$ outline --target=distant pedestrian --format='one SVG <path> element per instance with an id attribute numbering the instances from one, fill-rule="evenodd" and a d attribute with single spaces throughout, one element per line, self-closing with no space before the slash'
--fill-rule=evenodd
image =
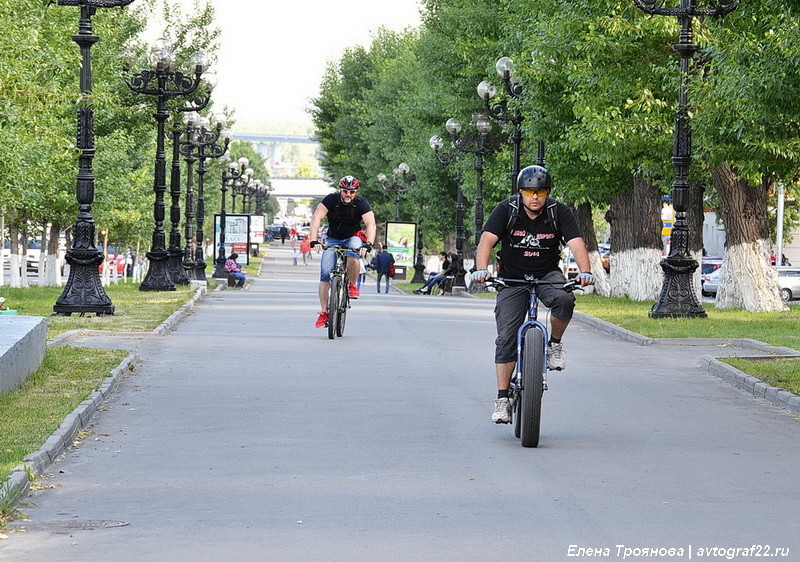
<path id="1" fill-rule="evenodd" d="M 376 272 L 377 278 L 377 293 L 380 293 L 381 278 L 385 276 L 386 280 L 385 294 L 389 292 L 390 283 L 389 268 L 391 264 L 394 264 L 394 257 L 380 244 L 376 244 L 376 250 L 377 254 L 372 261 L 372 266 Z"/>
<path id="2" fill-rule="evenodd" d="M 310 245 L 310 241 L 308 236 L 301 241 L 300 246 L 300 252 L 301 252 L 304 265 L 308 265 L 307 261 L 312 259 L 311 249 Z"/>
<path id="3" fill-rule="evenodd" d="M 284 244 L 289 232 L 285 222 L 284 222 L 280 228 L 280 234 L 282 246 Z"/>
<path id="4" fill-rule="evenodd" d="M 291 253 L 292 263 L 293 261 L 293 266 L 297 266 L 298 264 L 298 259 L 300 256 L 300 254 L 297 248 L 293 247 L 292 248 Z"/>

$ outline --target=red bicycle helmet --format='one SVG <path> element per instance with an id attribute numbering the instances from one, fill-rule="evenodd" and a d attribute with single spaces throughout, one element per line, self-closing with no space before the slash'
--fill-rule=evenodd
<path id="1" fill-rule="evenodd" d="M 352 176 L 348 175 L 341 178 L 339 182 L 339 187 L 345 189 L 353 190 L 357 190 L 360 186 L 360 181 Z"/>

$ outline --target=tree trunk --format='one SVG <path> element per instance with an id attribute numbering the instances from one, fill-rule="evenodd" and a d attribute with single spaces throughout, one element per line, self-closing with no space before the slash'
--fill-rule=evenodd
<path id="1" fill-rule="evenodd" d="M 16 213 L 12 212 L 10 218 L 9 228 L 10 242 L 10 274 L 9 285 L 14 288 L 18 288 L 22 287 L 22 280 L 25 276 L 24 269 L 25 268 L 24 257 L 20 260 L 19 230 Z M 20 261 L 22 261 L 22 275 L 20 271 Z"/>
<path id="2" fill-rule="evenodd" d="M 51 223 L 49 227 L 49 235 L 47 239 L 47 253 L 42 255 L 41 264 L 44 267 L 43 272 L 43 276 L 41 284 L 47 286 L 62 286 L 61 265 L 59 258 L 59 245 L 60 225 L 57 223 Z"/>
<path id="3" fill-rule="evenodd" d="M 689 228 L 689 253 L 696 260 L 698 264 L 702 264 L 703 242 L 703 228 L 705 207 L 704 202 L 705 185 L 702 181 L 694 180 L 689 181 L 689 199 L 687 211 L 687 224 Z M 702 292 L 701 273 L 702 267 L 698 267 L 693 274 L 693 284 L 698 302 L 702 302 L 701 290 Z"/>
<path id="4" fill-rule="evenodd" d="M 577 222 L 583 236 L 589 255 L 592 273 L 595 278 L 594 292 L 602 296 L 606 297 L 610 296 L 610 287 L 608 275 L 602 266 L 602 259 L 598 250 L 597 237 L 593 221 L 591 204 L 587 202 L 580 204 L 574 211 Z"/>
<path id="5" fill-rule="evenodd" d="M 728 163 L 711 168 L 712 179 L 719 201 L 721 214 L 726 231 L 725 251 L 715 304 L 719 308 L 739 308 L 752 312 L 767 312 L 788 310 L 780 298 L 777 271 L 770 266 L 770 250 L 771 246 L 767 218 L 767 180 L 763 180 L 760 186 L 749 185 L 746 180 L 738 178 L 734 169 Z"/>
<path id="6" fill-rule="evenodd" d="M 626 296 L 635 301 L 655 300 L 659 295 L 662 284 L 662 271 L 659 265 L 662 257 L 661 225 L 661 192 L 648 180 L 638 175 L 633 177 L 633 189 L 616 195 L 611 202 L 611 208 L 605 217 L 611 225 L 611 240 L 612 244 L 611 269 L 614 273 L 610 276 L 611 296 L 616 297 Z"/>

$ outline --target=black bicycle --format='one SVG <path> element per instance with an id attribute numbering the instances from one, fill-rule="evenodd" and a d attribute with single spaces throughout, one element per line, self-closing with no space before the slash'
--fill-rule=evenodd
<path id="1" fill-rule="evenodd" d="M 541 281 L 532 277 L 524 279 L 510 279 L 496 278 L 488 282 L 498 288 L 517 286 L 525 286 L 530 293 L 527 320 L 519 327 L 517 335 L 517 355 L 516 370 L 509 385 L 509 399 L 512 410 L 512 419 L 515 425 L 515 436 L 521 439 L 522 447 L 537 447 L 539 442 L 541 415 L 541 403 L 543 392 L 547 389 L 546 370 L 546 345 L 548 341 L 547 326 L 538 320 L 538 299 L 537 288 L 542 285 L 558 286 L 568 292 L 581 288 L 575 279 L 564 282 Z"/>
<path id="2" fill-rule="evenodd" d="M 335 339 L 335 337 L 342 337 L 344 332 L 346 320 L 347 310 L 350 306 L 349 300 L 349 278 L 347 272 L 347 259 L 346 252 L 351 250 L 349 248 L 341 246 L 332 246 L 326 249 L 332 249 L 336 254 L 335 258 L 336 262 L 334 267 L 331 271 L 327 313 L 328 311 L 328 335 L 329 339 Z"/>

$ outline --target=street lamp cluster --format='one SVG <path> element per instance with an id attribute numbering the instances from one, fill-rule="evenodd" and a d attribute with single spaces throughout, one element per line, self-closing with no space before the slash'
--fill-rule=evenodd
<path id="1" fill-rule="evenodd" d="M 377 179 L 382 188 L 387 192 L 394 195 L 395 209 L 395 214 L 394 221 L 400 221 L 400 209 L 401 193 L 404 193 L 415 179 L 410 173 L 410 168 L 408 164 L 404 162 L 398 165 L 393 171 L 391 180 L 390 182 L 386 174 L 382 173 L 378 174 Z"/>
<path id="2" fill-rule="evenodd" d="M 154 43 L 149 56 L 151 68 L 139 71 L 126 80 L 133 92 L 156 97 L 157 142 L 154 179 L 155 202 L 153 215 L 155 224 L 151 251 L 147 253 L 150 268 L 139 289 L 157 291 L 174 290 L 177 285 L 188 284 L 190 280 L 205 280 L 206 265 L 203 254 L 205 207 L 204 182 L 207 159 L 225 157 L 232 135 L 226 128 L 228 121 L 221 115 L 214 115 L 209 119 L 198 114 L 210 101 L 210 91 L 202 101 L 191 101 L 177 111 L 184 113 L 183 124 L 176 118 L 171 135 L 174 144 L 170 192 L 172 199 L 170 211 L 171 228 L 169 245 L 166 249 L 164 228 L 166 159 L 164 151 L 165 123 L 170 114 L 166 103 L 172 98 L 192 96 L 204 80 L 209 89 L 215 85 L 215 76 L 208 73 L 208 58 L 201 50 L 192 54 L 189 61 L 193 76 L 187 75 L 175 69 L 175 60 L 169 40 L 161 37 Z M 220 247 L 224 269 L 225 217 L 225 193 L 230 186 L 235 206 L 235 194 L 243 194 L 243 212 L 250 212 L 248 197 L 254 193 L 267 194 L 266 186 L 255 178 L 252 168 L 243 169 L 235 174 L 223 172 Z M 185 247 L 181 245 L 180 220 L 180 154 L 184 157 L 187 167 L 184 224 Z M 198 162 L 198 198 L 196 206 L 196 230 L 192 227 L 195 219 L 194 185 L 193 168 Z M 129 71 L 133 64 L 127 60 L 123 70 Z M 218 276 L 218 266 L 213 275 Z"/>

